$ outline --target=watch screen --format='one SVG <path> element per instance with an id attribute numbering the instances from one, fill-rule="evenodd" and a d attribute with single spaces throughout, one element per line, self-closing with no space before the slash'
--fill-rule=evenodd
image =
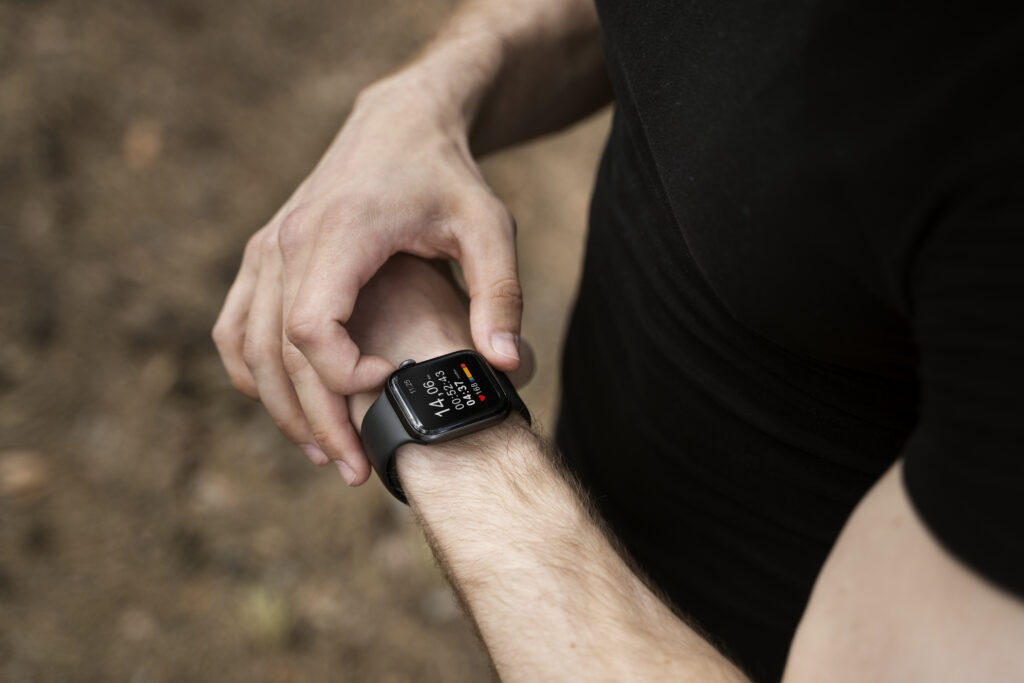
<path id="1" fill-rule="evenodd" d="M 490 370 L 475 352 L 461 351 L 398 370 L 390 377 L 391 392 L 404 407 L 404 411 L 414 427 L 427 434 L 439 434 L 506 412 L 508 399 L 498 386 Z"/>

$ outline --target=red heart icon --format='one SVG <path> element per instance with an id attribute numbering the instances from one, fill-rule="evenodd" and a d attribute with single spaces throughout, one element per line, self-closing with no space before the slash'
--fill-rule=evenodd
<path id="1" fill-rule="evenodd" d="M 478 397 L 480 401 L 483 401 L 487 398 L 483 395 L 478 395 Z"/>

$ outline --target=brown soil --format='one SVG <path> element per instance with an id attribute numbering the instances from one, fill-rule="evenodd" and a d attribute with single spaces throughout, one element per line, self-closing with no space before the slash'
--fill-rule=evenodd
<path id="1" fill-rule="evenodd" d="M 389 500 L 377 482 L 349 490 L 333 468 L 316 469 L 277 433 L 259 406 L 231 390 L 208 336 L 247 237 L 270 216 L 315 162 L 342 120 L 357 90 L 407 57 L 437 25 L 452 3 L 442 0 L 250 2 L 7 0 L 0 10 L 0 681 L 444 681 L 488 679 L 488 664 L 405 509 Z M 587 197 L 607 119 L 600 117 L 568 134 L 489 160 L 486 172 L 518 218 L 527 307 L 525 333 L 537 348 L 540 372 L 524 395 L 545 424 L 553 424 L 559 345 L 578 271 Z"/>

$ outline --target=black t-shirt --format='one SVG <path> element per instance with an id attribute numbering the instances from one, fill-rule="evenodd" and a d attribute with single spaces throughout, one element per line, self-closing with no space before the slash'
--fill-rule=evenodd
<path id="1" fill-rule="evenodd" d="M 1024 29 L 1021 5 L 1006 2 L 991 10 L 977 3 L 743 2 L 659 0 L 597 0 L 617 110 L 595 189 L 582 283 L 565 348 L 560 446 L 632 556 L 676 605 L 757 679 L 777 679 L 817 573 L 853 507 L 897 458 L 905 458 L 905 486 L 921 519 L 941 543 L 981 576 L 1024 595 Z"/>

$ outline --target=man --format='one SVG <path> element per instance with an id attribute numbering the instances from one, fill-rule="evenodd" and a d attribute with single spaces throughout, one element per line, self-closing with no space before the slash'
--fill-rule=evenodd
<path id="1" fill-rule="evenodd" d="M 251 242 L 213 334 L 236 387 L 263 402 L 283 431 L 317 463 L 333 461 L 353 486 L 368 479 L 369 467 L 354 428 L 394 363 L 473 345 L 500 371 L 517 369 L 520 310 L 512 221 L 478 173 L 472 157 L 569 124 L 615 96 L 615 118 L 595 189 L 583 280 L 566 346 L 558 448 L 638 570 L 631 570 L 520 418 L 447 444 L 402 447 L 396 464 L 402 487 L 478 625 L 500 674 L 508 679 L 732 679 L 823 679 L 1010 680 L 1024 678 L 1024 659 L 1015 650 L 1024 635 L 1024 460 L 1021 456 L 1024 325 L 1022 103 L 1016 77 L 1024 66 L 1024 14 L 953 6 L 868 9 L 857 3 L 766 5 L 599 0 L 598 12 L 584 0 L 479 1 L 463 4 L 430 45 L 407 66 L 367 90 L 316 170 Z M 455 289 L 435 268 L 401 257 L 373 276 L 397 252 L 459 260 L 471 298 L 468 333 Z"/>

